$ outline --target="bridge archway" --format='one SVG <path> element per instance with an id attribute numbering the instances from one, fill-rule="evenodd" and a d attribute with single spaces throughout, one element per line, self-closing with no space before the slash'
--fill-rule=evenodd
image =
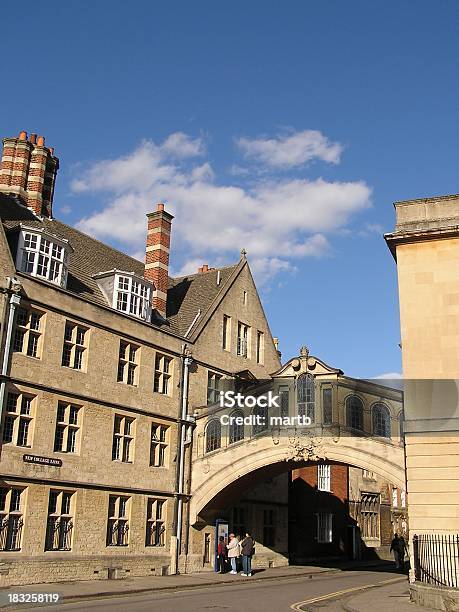
<path id="1" fill-rule="evenodd" d="M 215 501 L 225 497 L 225 491 L 229 494 L 237 488 L 243 489 L 250 486 L 250 482 L 267 475 L 276 475 L 300 467 L 308 462 L 321 459 L 338 462 L 374 472 L 400 489 L 404 489 L 405 485 L 403 448 L 397 444 L 393 444 L 373 438 L 352 436 L 342 437 L 335 441 L 333 438 L 299 440 L 292 444 L 286 436 L 274 442 L 271 436 L 263 436 L 246 442 L 242 442 L 208 454 L 194 460 L 193 471 L 192 495 L 190 503 L 190 525 L 200 524 L 200 518 Z"/>

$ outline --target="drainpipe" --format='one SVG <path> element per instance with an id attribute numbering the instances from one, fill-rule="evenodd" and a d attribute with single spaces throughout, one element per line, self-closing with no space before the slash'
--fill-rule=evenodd
<path id="1" fill-rule="evenodd" d="M 9 302 L 9 308 L 6 309 L 3 328 L 6 329 L 6 336 L 1 370 L 0 391 L 0 431 L 2 427 L 4 403 L 6 387 L 6 377 L 8 372 L 11 350 L 13 327 L 16 309 L 20 303 L 21 298 L 20 293 L 22 286 L 20 282 L 15 278 L 7 277 L 7 285 L 5 292 L 10 295 Z"/>
<path id="2" fill-rule="evenodd" d="M 177 498 L 175 524 L 175 556 L 173 568 L 175 574 L 179 574 L 179 558 L 181 550 L 183 515 L 183 498 L 185 486 L 185 448 L 187 444 L 187 430 L 191 422 L 187 419 L 188 396 L 189 367 L 193 361 L 185 344 L 182 356 L 182 370 L 181 401 L 179 425 L 179 440 L 177 458 L 177 484 L 176 488 L 177 494 Z"/>

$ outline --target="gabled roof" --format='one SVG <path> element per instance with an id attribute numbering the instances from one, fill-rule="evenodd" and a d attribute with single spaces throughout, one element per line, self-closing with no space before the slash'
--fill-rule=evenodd
<path id="1" fill-rule="evenodd" d="M 144 263 L 103 243 L 56 219 L 38 218 L 27 208 L 23 206 L 13 197 L 0 193 L 0 217 L 8 237 L 13 256 L 15 258 L 17 232 L 21 224 L 31 228 L 42 229 L 69 242 L 73 250 L 69 260 L 67 290 L 83 298 L 107 307 L 107 301 L 94 278 L 95 274 L 115 269 L 133 273 L 140 277 L 144 276 Z M 169 285 L 166 316 L 169 322 L 171 330 L 183 336 L 195 318 L 199 309 L 204 314 L 239 265 L 238 264 L 220 269 L 220 282 L 217 286 L 217 268 L 208 272 L 175 278 L 169 278 Z"/>

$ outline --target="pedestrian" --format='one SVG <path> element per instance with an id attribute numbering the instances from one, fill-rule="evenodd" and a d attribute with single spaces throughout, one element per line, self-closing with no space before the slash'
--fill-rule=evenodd
<path id="1" fill-rule="evenodd" d="M 409 555 L 409 554 L 405 539 L 402 534 L 399 539 L 399 551 L 400 569 L 404 570 L 405 568 L 405 554 Z"/>
<path id="2" fill-rule="evenodd" d="M 240 545 L 241 546 L 243 571 L 241 573 L 242 576 L 252 576 L 251 565 L 251 561 L 255 546 L 254 541 L 249 532 L 246 532 L 246 534 Z"/>
<path id="3" fill-rule="evenodd" d="M 401 542 L 397 532 L 392 540 L 390 548 L 390 552 L 393 552 L 395 561 L 396 569 L 400 569 L 402 566 Z M 403 558 L 404 556 L 404 550 L 403 552 Z M 404 544 L 404 539 L 403 542 Z"/>
<path id="4" fill-rule="evenodd" d="M 226 544 L 227 550 L 228 558 L 231 564 L 231 569 L 230 574 L 237 574 L 237 559 L 240 554 L 240 547 L 239 540 L 236 538 L 234 533 L 229 534 L 229 541 L 227 545 Z"/>
<path id="5" fill-rule="evenodd" d="M 223 536 L 220 536 L 217 548 L 217 552 L 218 568 L 219 572 L 222 574 L 226 572 L 226 546 L 225 541 Z"/>

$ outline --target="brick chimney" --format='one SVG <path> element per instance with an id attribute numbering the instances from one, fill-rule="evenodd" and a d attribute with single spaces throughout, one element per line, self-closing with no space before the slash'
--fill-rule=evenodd
<path id="1" fill-rule="evenodd" d="M 3 138 L 3 149 L 0 173 L 0 192 L 17 195 L 27 207 L 31 209 L 36 215 L 52 217 L 52 203 L 56 176 L 60 161 L 54 155 L 54 150 L 45 146 L 45 138 L 32 133 L 27 139 L 27 132 L 21 131 L 17 138 Z"/>
<path id="2" fill-rule="evenodd" d="M 158 311 L 162 316 L 166 316 L 166 305 L 168 285 L 168 273 L 170 244 L 171 224 L 173 216 L 165 211 L 163 203 L 157 203 L 157 211 L 147 214 L 148 221 L 147 242 L 146 240 L 145 278 L 155 285 L 155 291 L 153 292 L 152 307 Z"/>

